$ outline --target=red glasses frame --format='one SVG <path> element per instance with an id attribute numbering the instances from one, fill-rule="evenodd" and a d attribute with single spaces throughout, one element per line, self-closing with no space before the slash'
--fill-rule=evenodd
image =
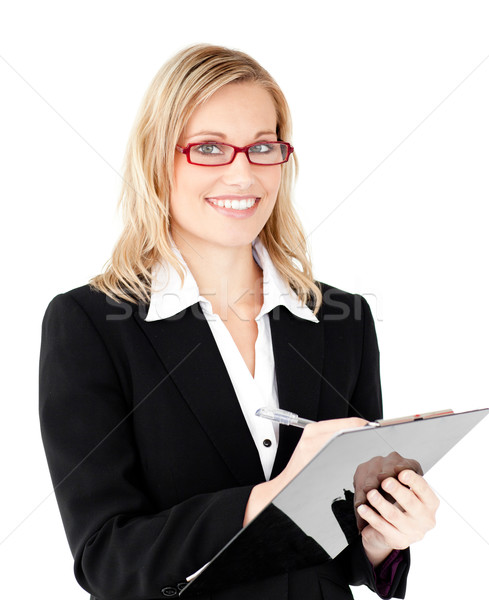
<path id="1" fill-rule="evenodd" d="M 243 147 L 238 147 L 231 144 L 216 142 L 202 142 L 190 143 L 183 147 L 177 145 L 176 149 L 187 156 L 187 163 L 199 166 L 214 167 L 227 165 L 232 163 L 239 152 L 245 153 L 249 163 L 258 166 L 271 166 L 286 163 L 289 159 L 290 155 L 294 152 L 294 148 L 289 143 L 281 141 L 274 141 L 268 142 L 262 141 L 264 142 L 256 142 Z M 212 164 L 207 164 L 197 163 L 190 160 L 190 151 L 192 147 L 206 145 L 211 145 L 213 144 L 230 147 L 233 148 L 233 154 L 230 160 L 226 163 Z M 276 144 L 285 145 L 287 148 L 287 154 L 284 160 L 274 163 L 259 163 L 251 161 L 248 151 L 249 149 L 260 144 L 267 144 L 265 145 Z"/>

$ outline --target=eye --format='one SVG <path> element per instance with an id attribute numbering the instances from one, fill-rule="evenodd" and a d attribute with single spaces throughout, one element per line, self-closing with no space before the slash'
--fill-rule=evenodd
<path id="1" fill-rule="evenodd" d="M 207 143 L 209 144 L 203 144 L 193 147 L 193 150 L 201 154 L 206 155 L 214 155 L 223 154 L 223 149 L 217 144 L 213 144 Z"/>
<path id="2" fill-rule="evenodd" d="M 256 144 L 250 148 L 250 152 L 252 152 L 255 154 L 267 154 L 265 153 L 270 152 L 273 150 L 273 146 L 270 144 Z"/>
<path id="3" fill-rule="evenodd" d="M 274 145 L 270 144 L 262 143 L 258 143 L 260 144 L 256 144 L 249 149 L 249 152 L 254 153 L 262 154 L 270 152 L 274 150 Z"/>

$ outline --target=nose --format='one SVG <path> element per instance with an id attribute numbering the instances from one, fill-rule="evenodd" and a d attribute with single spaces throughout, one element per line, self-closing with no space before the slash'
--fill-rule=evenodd
<path id="1" fill-rule="evenodd" d="M 223 169 L 226 169 L 223 176 L 223 181 L 228 185 L 238 186 L 242 189 L 248 189 L 254 182 L 254 178 L 253 165 L 249 162 L 247 157 L 244 152 L 237 152 L 233 162 L 230 164 L 223 167 Z"/>

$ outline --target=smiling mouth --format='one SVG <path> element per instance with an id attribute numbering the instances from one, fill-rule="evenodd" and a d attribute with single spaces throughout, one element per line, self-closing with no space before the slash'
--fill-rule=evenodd
<path id="1" fill-rule="evenodd" d="M 246 210 L 254 206 L 256 202 L 261 198 L 232 199 L 224 199 L 206 198 L 206 200 L 215 205 L 224 208 L 232 209 L 237 210 Z"/>

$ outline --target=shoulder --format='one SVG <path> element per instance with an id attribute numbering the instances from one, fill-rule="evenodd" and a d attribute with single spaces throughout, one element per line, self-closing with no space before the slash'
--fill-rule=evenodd
<path id="1" fill-rule="evenodd" d="M 349 292 L 320 281 L 315 281 L 322 291 L 322 304 L 316 316 L 319 320 L 332 321 L 353 321 L 362 322 L 365 318 L 370 319 L 371 315 L 369 304 L 363 296 L 357 293 Z"/>
<path id="2" fill-rule="evenodd" d="M 141 315 L 146 309 L 146 305 L 124 300 L 115 300 L 99 290 L 93 288 L 88 284 L 57 294 L 48 304 L 43 319 L 43 329 L 47 327 L 52 331 L 55 327 L 62 327 L 69 331 L 73 331 L 85 327 L 94 328 L 103 336 L 115 337 L 132 326 L 134 322 L 133 316 L 136 312 Z"/>
<path id="3" fill-rule="evenodd" d="M 116 314 L 131 314 L 142 305 L 137 302 L 130 302 L 122 299 L 116 300 L 87 284 L 86 284 L 58 294 L 48 303 L 47 311 L 51 310 L 64 311 L 62 310 L 71 311 L 81 310 L 89 316 L 95 317 L 100 316 L 105 317 Z"/>

